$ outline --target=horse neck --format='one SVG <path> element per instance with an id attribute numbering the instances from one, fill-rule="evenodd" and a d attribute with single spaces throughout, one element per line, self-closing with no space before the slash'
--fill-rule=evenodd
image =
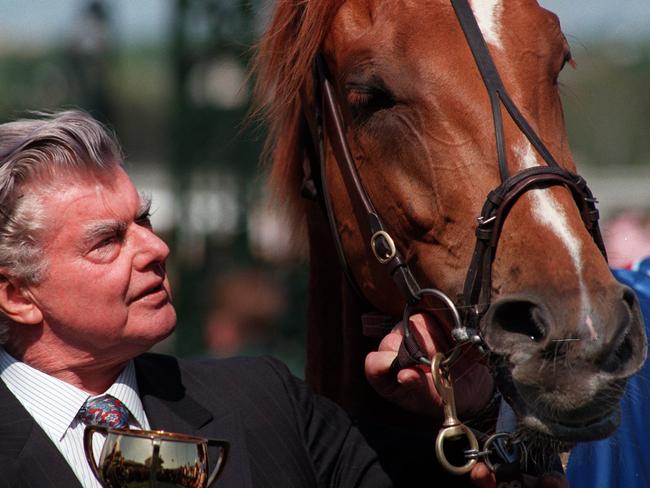
<path id="1" fill-rule="evenodd" d="M 358 390 L 360 382 L 363 378 L 363 371 L 359 369 L 363 355 L 362 339 L 360 331 L 361 311 L 350 291 L 339 265 L 338 259 L 330 233 L 319 208 L 310 210 L 308 217 L 310 268 L 309 289 L 306 379 L 316 391 L 349 408 L 351 390 Z"/>
<path id="2" fill-rule="evenodd" d="M 364 364 L 366 353 L 377 349 L 380 339 L 365 337 L 362 332 L 362 314 L 367 311 L 347 282 L 341 267 L 328 226 L 319 207 L 315 205 L 308 210 L 310 259 L 306 379 L 315 391 L 335 401 L 354 416 L 393 420 L 401 414 L 395 407 L 377 395 L 367 383 L 364 373 Z"/>

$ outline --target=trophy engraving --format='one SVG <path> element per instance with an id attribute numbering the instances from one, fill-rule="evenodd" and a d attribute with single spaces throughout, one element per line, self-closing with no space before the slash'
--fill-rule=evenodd
<path id="1" fill-rule="evenodd" d="M 164 487 L 169 488 L 207 488 L 215 481 L 225 461 L 229 445 L 227 441 L 202 438 L 169 432 L 120 429 L 113 429 L 89 424 L 84 431 L 84 448 L 87 459 L 95 475 L 104 488 Z M 92 447 L 92 438 L 95 433 L 105 434 L 106 439 L 97 462 L 94 457 Z M 216 447 L 218 457 L 212 473 L 208 475 L 208 446 Z"/>

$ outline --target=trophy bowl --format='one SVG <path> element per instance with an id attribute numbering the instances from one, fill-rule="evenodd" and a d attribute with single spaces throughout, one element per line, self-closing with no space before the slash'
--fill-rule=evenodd
<path id="1" fill-rule="evenodd" d="M 115 429 L 92 425 L 88 425 L 84 433 L 84 448 L 86 457 L 96 477 L 105 488 L 142 488 L 146 487 L 177 488 L 208 488 L 218 476 L 225 461 L 229 446 L 228 441 L 209 439 L 162 431 Z M 106 438 L 98 462 L 93 455 L 92 439 L 95 433 L 105 434 Z M 212 473 L 208 475 L 208 446 L 215 446 L 218 450 L 218 457 Z"/>

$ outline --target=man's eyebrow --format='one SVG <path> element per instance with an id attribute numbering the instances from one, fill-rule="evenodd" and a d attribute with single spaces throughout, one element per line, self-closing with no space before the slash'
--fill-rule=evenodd
<path id="1" fill-rule="evenodd" d="M 111 235 L 125 233 L 128 227 L 128 222 L 117 220 L 102 220 L 88 223 L 84 229 L 82 239 L 85 244 L 91 243 L 98 239 Z M 137 220 L 148 217 L 151 209 L 152 201 L 151 197 L 140 193 L 140 200 L 137 214 L 134 219 Z"/>
<path id="2" fill-rule="evenodd" d="M 104 220 L 90 223 L 85 226 L 83 233 L 83 243 L 90 243 L 105 236 L 124 233 L 129 225 L 125 221 L 112 220 Z"/>

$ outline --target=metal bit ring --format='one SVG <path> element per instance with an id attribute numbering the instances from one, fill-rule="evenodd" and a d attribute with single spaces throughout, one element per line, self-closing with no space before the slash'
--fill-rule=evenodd
<path id="1" fill-rule="evenodd" d="M 452 439 L 456 439 L 464 436 L 467 440 L 469 444 L 469 449 L 474 450 L 478 450 L 478 442 L 473 432 L 468 427 L 463 424 L 458 425 L 444 428 L 439 431 L 436 440 L 436 456 L 441 465 L 449 472 L 453 474 L 460 475 L 467 473 L 472 469 L 477 462 L 477 458 L 470 458 L 465 464 L 458 466 L 451 464 L 446 457 L 444 450 L 445 441 Z"/>
<path id="2" fill-rule="evenodd" d="M 490 436 L 485 442 L 483 447 L 483 451 L 487 452 L 492 453 L 493 449 L 492 446 L 497 440 L 502 439 L 512 439 L 513 435 L 508 432 L 499 432 Z M 490 470 L 495 473 L 499 466 L 500 465 L 491 462 L 489 455 L 484 456 L 483 461 Z M 503 461 L 507 462 L 510 460 L 505 460 Z"/>

